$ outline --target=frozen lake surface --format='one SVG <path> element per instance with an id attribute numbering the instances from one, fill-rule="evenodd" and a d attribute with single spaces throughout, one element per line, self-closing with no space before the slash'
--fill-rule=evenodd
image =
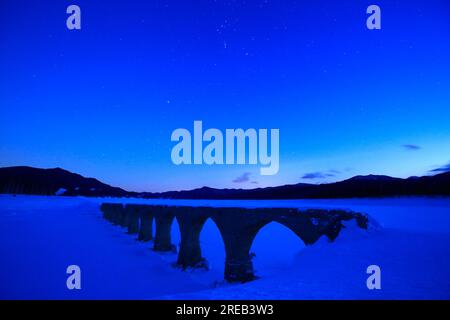
<path id="1" fill-rule="evenodd" d="M 406 198 L 323 200 L 239 201 L 105 199 L 0 195 L 0 299 L 432 299 L 450 299 L 450 198 Z M 348 209 L 369 214 L 382 225 L 382 229 L 366 231 L 351 228 L 345 229 L 333 244 L 323 239 L 308 248 L 287 228 L 274 222 L 267 225 L 257 235 L 251 251 L 255 253 L 254 266 L 259 279 L 245 284 L 227 284 L 222 281 L 225 254 L 221 236 L 213 221 L 207 220 L 201 235 L 202 254 L 209 262 L 210 270 L 193 270 L 184 272 L 171 266 L 176 259 L 175 253 L 160 254 L 150 250 L 152 244 L 136 242 L 135 236 L 126 235 L 124 229 L 111 225 L 101 218 L 100 202 L 119 202 L 205 206 L 327 208 Z M 82 289 L 70 291 L 66 287 L 66 267 L 73 264 L 79 265 L 82 272 Z M 373 264 L 381 266 L 381 290 L 368 290 L 366 286 L 366 267 Z M 172 227 L 173 244 L 178 244 L 180 238 L 176 220 Z"/>

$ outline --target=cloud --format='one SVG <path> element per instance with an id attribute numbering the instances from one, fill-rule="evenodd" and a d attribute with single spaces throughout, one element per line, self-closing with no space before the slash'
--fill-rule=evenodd
<path id="1" fill-rule="evenodd" d="M 439 167 L 435 169 L 428 171 L 431 173 L 439 173 L 450 172 L 450 161 L 449 163 L 441 167 Z"/>
<path id="2" fill-rule="evenodd" d="M 251 179 L 250 178 L 251 173 L 250 172 L 246 172 L 244 173 L 240 176 L 236 178 L 233 180 L 232 181 L 232 182 L 237 183 L 242 183 L 247 182 Z"/>
<path id="3" fill-rule="evenodd" d="M 416 145 L 412 144 L 405 144 L 401 146 L 403 147 L 403 148 L 410 151 L 416 151 L 421 149 L 421 146 Z"/>
<path id="4" fill-rule="evenodd" d="M 333 174 L 338 174 L 342 173 L 338 170 L 334 169 L 331 169 L 328 171 L 329 173 L 335 175 Z"/>
<path id="5" fill-rule="evenodd" d="M 320 172 L 313 172 L 311 173 L 307 173 L 302 176 L 302 179 L 321 179 L 329 177 L 334 177 L 335 175 L 334 173 Z"/>

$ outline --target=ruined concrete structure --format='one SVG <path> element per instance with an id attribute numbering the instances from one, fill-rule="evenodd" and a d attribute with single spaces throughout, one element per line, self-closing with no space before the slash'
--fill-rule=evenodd
<path id="1" fill-rule="evenodd" d="M 313 244 L 324 234 L 331 242 L 335 239 L 343 226 L 342 221 L 355 220 L 360 228 L 367 229 L 368 219 L 366 215 L 349 211 L 313 209 L 302 210 L 287 208 L 260 208 L 256 209 L 220 207 L 167 206 L 134 204 L 102 203 L 101 208 L 104 218 L 116 225 L 126 227 L 129 234 L 138 234 L 138 240 L 143 241 L 153 240 L 153 250 L 158 251 L 171 251 L 176 248 L 171 241 L 171 226 L 174 219 L 178 222 L 181 236 L 177 264 L 183 268 L 200 266 L 204 260 L 202 256 L 200 244 L 200 233 L 207 219 L 212 219 L 220 231 L 225 247 L 226 254 L 225 269 L 225 279 L 230 282 L 245 282 L 255 279 L 250 249 L 254 239 L 260 229 L 269 223 L 275 221 L 285 226 L 291 230 L 307 245 Z M 153 238 L 153 218 L 156 228 Z"/>

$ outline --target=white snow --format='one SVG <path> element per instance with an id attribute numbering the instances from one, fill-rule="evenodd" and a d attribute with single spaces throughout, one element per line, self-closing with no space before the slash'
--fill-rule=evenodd
<path id="1" fill-rule="evenodd" d="M 64 193 L 68 190 L 64 188 L 59 188 L 55 193 L 56 196 L 60 196 L 64 195 Z"/>
<path id="2" fill-rule="evenodd" d="M 0 195 L 0 299 L 219 299 L 450 299 L 450 198 L 422 198 L 327 200 L 249 201 L 197 201 L 114 199 Z M 159 254 L 150 250 L 152 243 L 139 243 L 135 237 L 125 234 L 125 229 L 110 224 L 101 218 L 99 204 L 106 201 L 165 204 L 258 207 L 341 208 L 371 214 L 384 228 L 377 228 L 374 220 L 370 231 L 364 231 L 356 227 L 352 221 L 345 223 L 346 227 L 333 244 L 323 237 L 314 246 L 306 247 L 294 233 L 280 224 L 273 222 L 264 227 L 256 237 L 251 250 L 255 253 L 254 264 L 259 280 L 244 284 L 228 284 L 222 281 L 225 253 L 220 233 L 213 221 L 207 220 L 201 235 L 202 254 L 209 262 L 210 270 L 181 270 L 172 266 L 176 259 L 176 253 Z M 70 291 L 66 287 L 66 267 L 72 264 L 79 265 L 82 271 L 82 289 Z M 382 290 L 368 290 L 366 286 L 366 267 L 373 264 L 380 265 L 382 274 Z M 172 227 L 172 242 L 178 244 L 180 238 L 176 221 Z"/>

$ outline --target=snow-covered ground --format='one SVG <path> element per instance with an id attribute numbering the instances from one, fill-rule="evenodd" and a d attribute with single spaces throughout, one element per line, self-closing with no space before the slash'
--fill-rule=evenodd
<path id="1" fill-rule="evenodd" d="M 370 214 L 384 228 L 367 232 L 354 228 L 347 228 L 333 244 L 323 239 L 308 248 L 287 228 L 276 223 L 265 226 L 256 237 L 252 250 L 256 255 L 254 264 L 259 280 L 244 284 L 227 284 L 222 281 L 225 253 L 220 233 L 212 221 L 208 220 L 201 234 L 201 243 L 204 257 L 209 261 L 210 270 L 182 271 L 171 266 L 176 259 L 175 253 L 161 254 L 150 250 L 152 243 L 139 243 L 122 228 L 113 226 L 101 218 L 98 205 L 106 199 L 0 195 L 0 299 L 432 299 L 450 299 L 450 199 L 438 198 L 265 201 L 198 201 L 110 199 L 106 201 L 201 205 L 258 207 L 343 208 Z M 79 265 L 81 269 L 82 289 L 69 291 L 66 286 L 66 267 L 73 264 Z M 381 266 L 381 290 L 368 290 L 366 286 L 366 267 L 373 264 Z M 173 242 L 179 244 L 179 233 L 175 222 L 172 229 Z"/>

